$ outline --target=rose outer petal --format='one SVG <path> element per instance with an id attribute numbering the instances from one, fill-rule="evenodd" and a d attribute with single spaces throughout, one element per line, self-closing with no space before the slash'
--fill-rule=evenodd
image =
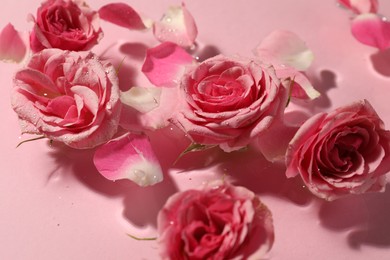
<path id="1" fill-rule="evenodd" d="M 198 33 L 196 25 L 194 19 L 183 3 L 179 6 L 170 7 L 164 15 L 161 21 L 155 22 L 153 26 L 153 32 L 155 37 L 161 42 L 169 41 L 177 44 L 183 47 L 190 47 L 193 45 Z"/>
<path id="2" fill-rule="evenodd" d="M 112 140 L 98 148 L 95 153 L 93 160 L 96 167 L 101 174 L 106 178 L 110 180 L 128 179 L 143 187 L 146 186 L 153 185 L 163 180 L 163 174 L 159 163 L 153 151 L 149 140 L 146 135 L 128 133 Z"/>
<path id="3" fill-rule="evenodd" d="M 21 62 L 26 54 L 27 48 L 25 43 L 22 38 L 21 33 L 15 30 L 14 26 L 12 24 L 8 23 L 3 29 L 0 34 L 0 60 L 4 61 Z"/>
<path id="4" fill-rule="evenodd" d="M 160 87 L 176 87 L 179 80 L 184 71 L 184 66 L 192 63 L 194 59 L 183 49 L 177 45 L 173 43 L 169 42 L 165 42 L 155 47 L 147 50 L 146 57 L 144 63 L 142 67 L 142 71 L 153 85 Z"/>
<path id="5" fill-rule="evenodd" d="M 351 27 L 351 31 L 354 37 L 359 41 L 364 44 L 384 50 L 390 47 L 390 22 L 375 14 L 361 14 L 356 17 L 352 22 Z"/>
<path id="6" fill-rule="evenodd" d="M 108 4 L 100 8 L 98 12 L 101 19 L 125 28 L 132 30 L 141 30 L 147 28 L 144 22 L 141 17 L 133 8 L 128 5 L 124 3 L 114 3 Z"/>

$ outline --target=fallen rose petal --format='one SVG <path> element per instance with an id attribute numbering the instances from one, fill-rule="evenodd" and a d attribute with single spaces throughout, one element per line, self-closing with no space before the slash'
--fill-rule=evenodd
<path id="1" fill-rule="evenodd" d="M 123 103 L 129 106 L 134 108 L 140 112 L 145 113 L 150 111 L 157 107 L 159 103 L 161 92 L 161 88 L 152 87 L 148 88 L 140 87 L 132 87 L 131 89 L 125 92 L 121 92 L 120 98 Z"/>
<path id="2" fill-rule="evenodd" d="M 161 42 L 169 41 L 177 44 L 183 47 L 190 47 L 193 45 L 198 33 L 196 25 L 194 19 L 190 13 L 186 8 L 184 4 L 179 6 L 170 7 L 164 15 L 161 21 L 155 22 L 153 26 L 153 32 L 156 38 Z"/>
<path id="3" fill-rule="evenodd" d="M 119 137 L 108 142 L 97 149 L 94 155 L 93 161 L 99 172 L 106 178 L 110 180 L 128 179 L 143 187 L 146 186 L 153 185 L 163 180 L 163 174 L 159 163 L 153 151 L 149 140 L 146 135 L 140 134 L 127 133 Z"/>
<path id="4" fill-rule="evenodd" d="M 255 50 L 255 52 L 263 62 L 270 63 L 276 65 L 283 65 L 292 67 L 298 70 L 303 71 L 307 69 L 311 64 L 313 60 L 314 56 L 311 50 L 306 46 L 305 42 L 292 32 L 283 30 L 274 31 L 266 37 L 264 39 L 258 46 Z"/>
<path id="5" fill-rule="evenodd" d="M 275 67 L 275 71 L 277 76 L 281 79 L 283 85 L 284 85 L 290 89 L 291 93 L 290 92 L 291 97 L 302 99 L 314 99 L 320 96 L 320 93 L 314 88 L 309 80 L 304 73 L 297 71 L 290 67 Z"/>
<path id="6" fill-rule="evenodd" d="M 338 0 L 339 3 L 346 8 L 350 9 L 352 11 L 357 14 L 370 13 L 376 13 L 378 9 L 378 1 L 376 0 Z"/>
<path id="7" fill-rule="evenodd" d="M 193 62 L 194 58 L 190 55 L 183 49 L 179 46 L 173 43 L 169 42 L 165 42 L 155 47 L 147 50 L 146 57 L 142 69 L 142 71 L 153 85 L 160 87 L 175 87 L 184 71 L 184 66 Z"/>
<path id="8" fill-rule="evenodd" d="M 364 44 L 384 50 L 390 47 L 390 22 L 375 14 L 363 14 L 357 16 L 352 22 L 351 26 L 351 30 L 354 37 L 359 41 Z"/>
<path id="9" fill-rule="evenodd" d="M 17 32 L 12 24 L 8 23 L 3 29 L 0 34 L 0 60 L 4 61 L 21 62 L 25 56 L 27 49 L 26 45 L 23 40 L 21 35 L 18 31 Z"/>
<path id="10" fill-rule="evenodd" d="M 112 3 L 104 6 L 100 8 L 98 12 L 101 19 L 125 28 L 132 30 L 139 30 L 146 29 L 147 27 L 141 17 L 133 8 L 128 5 L 124 3 Z"/>

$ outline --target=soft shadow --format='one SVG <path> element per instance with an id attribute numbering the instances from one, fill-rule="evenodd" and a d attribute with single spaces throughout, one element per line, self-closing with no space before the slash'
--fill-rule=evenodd
<path id="1" fill-rule="evenodd" d="M 321 95 L 317 98 L 309 101 L 296 99 L 292 99 L 293 103 L 298 105 L 304 107 L 310 111 L 317 110 L 318 108 L 322 109 L 326 109 L 331 107 L 331 101 L 326 93 L 333 88 L 337 88 L 336 81 L 336 74 L 329 70 L 323 70 L 317 75 L 310 75 L 309 78 L 313 86 Z"/>
<path id="2" fill-rule="evenodd" d="M 207 59 L 215 56 L 221 53 L 219 49 L 216 46 L 212 45 L 206 45 L 196 50 L 194 54 L 197 58 L 198 56 L 198 61 L 201 62 Z"/>
<path id="3" fill-rule="evenodd" d="M 138 76 L 138 71 L 137 66 L 141 65 L 145 57 L 147 46 L 142 43 L 131 43 L 127 42 L 122 44 L 114 44 L 110 46 L 100 54 L 100 59 L 109 61 L 115 68 L 117 70 L 119 82 L 119 87 L 121 91 L 125 91 L 129 90 L 132 86 L 136 85 L 136 80 Z"/>
<path id="4" fill-rule="evenodd" d="M 386 77 L 390 77 L 390 49 L 386 49 L 388 50 L 379 51 L 376 53 L 370 56 L 371 61 L 372 65 L 376 72 Z"/>
<path id="5" fill-rule="evenodd" d="M 245 186 L 257 194 L 263 195 L 271 195 L 299 205 L 308 205 L 311 201 L 313 197 L 311 193 L 304 187 L 300 178 L 296 178 L 288 179 L 285 175 L 285 166 L 283 162 L 275 163 L 267 161 L 257 150 L 251 149 L 246 151 L 241 151 L 225 154 L 223 163 L 220 165 L 221 171 L 232 178 L 235 185 Z"/>
<path id="6" fill-rule="evenodd" d="M 136 226 L 145 226 L 149 225 L 156 226 L 157 214 L 164 204 L 170 195 L 178 191 L 173 182 L 168 174 L 164 175 L 164 181 L 151 187 L 142 188 L 127 180 L 110 181 L 104 178 L 96 169 L 93 163 L 93 158 L 94 150 L 83 150 L 73 149 L 61 144 L 54 143 L 50 154 L 55 160 L 58 170 L 62 169 L 67 175 L 60 176 L 62 179 L 72 181 L 68 178 L 74 178 L 88 188 L 101 195 L 110 198 L 123 198 L 123 216 L 132 224 Z M 163 166 L 164 173 L 167 173 L 168 169 Z M 53 172 L 48 178 L 52 178 Z"/>
<path id="7" fill-rule="evenodd" d="M 390 227 L 389 223 L 390 215 L 390 186 L 388 183 L 386 193 L 374 193 L 352 196 L 334 201 L 330 202 L 323 202 L 320 208 L 319 215 L 322 225 L 333 230 L 340 231 L 351 230 L 348 236 L 348 242 L 351 248 L 359 249 L 363 245 L 369 245 L 377 247 L 390 247 Z"/>
<path id="8" fill-rule="evenodd" d="M 125 55 L 130 57 L 130 58 L 142 61 L 145 59 L 146 51 L 148 47 L 148 46 L 142 43 L 125 43 L 121 45 L 120 44 L 119 51 Z"/>

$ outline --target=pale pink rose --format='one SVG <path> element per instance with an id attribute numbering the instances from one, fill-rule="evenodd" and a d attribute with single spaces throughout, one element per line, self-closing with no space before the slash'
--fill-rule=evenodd
<path id="1" fill-rule="evenodd" d="M 267 208 L 254 193 L 243 187 L 237 187 L 226 184 L 218 186 L 209 186 L 201 190 L 189 190 L 177 193 L 170 197 L 158 216 L 158 227 L 159 235 L 158 239 L 160 246 L 162 259 L 216 259 L 262 259 L 273 245 L 274 235 L 271 212 Z"/>
<path id="2" fill-rule="evenodd" d="M 89 50 L 102 38 L 103 34 L 99 24 L 99 16 L 97 12 L 92 10 L 81 0 L 47 0 L 38 8 L 34 27 L 30 35 L 30 39 L 31 49 L 36 52 L 46 48 L 56 48 L 75 51 Z"/>
<path id="3" fill-rule="evenodd" d="M 12 107 L 19 116 L 23 133 L 41 134 L 53 140 L 62 142 L 74 148 L 89 148 L 108 141 L 117 132 L 120 110 L 118 79 L 115 70 L 112 65 L 101 62 L 98 57 L 89 52 L 73 52 L 56 49 L 46 49 L 33 55 L 29 61 L 26 67 L 17 72 L 15 76 L 14 87 L 12 95 Z"/>
<path id="4" fill-rule="evenodd" d="M 186 132 L 193 142 L 206 145 L 219 145 L 223 150 L 228 151 L 236 150 L 244 147 L 269 129 L 274 121 L 281 118 L 287 103 L 288 91 L 280 82 L 271 66 L 265 66 L 259 61 L 240 58 L 230 58 L 220 55 L 198 64 L 187 66 L 179 86 L 180 94 L 177 107 L 170 120 Z"/>
<path id="5" fill-rule="evenodd" d="M 340 108 L 330 113 L 319 113 L 305 122 L 298 131 L 290 143 L 286 155 L 287 177 L 293 177 L 300 174 L 308 189 L 319 197 L 332 200 L 344 195 L 378 191 L 383 191 L 386 183 L 385 174 L 390 171 L 390 132 L 385 130 L 383 123 L 367 100 L 362 100 Z"/>

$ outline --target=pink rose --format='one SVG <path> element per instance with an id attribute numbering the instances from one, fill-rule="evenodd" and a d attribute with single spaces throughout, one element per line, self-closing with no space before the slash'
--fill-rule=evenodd
<path id="1" fill-rule="evenodd" d="M 119 119 L 120 109 L 118 81 L 115 70 L 112 65 L 102 63 L 94 54 L 86 52 L 73 52 L 56 49 L 46 49 L 33 55 L 25 68 L 16 73 L 12 98 L 12 106 L 21 120 L 22 131 L 26 133 L 41 134 L 53 140 L 60 141 L 74 148 L 90 148 L 107 141 L 116 133 Z"/>
<path id="2" fill-rule="evenodd" d="M 184 130 L 194 142 L 207 145 L 219 145 L 223 150 L 228 151 L 236 150 L 246 146 L 262 133 L 268 130 L 274 120 L 282 117 L 288 98 L 288 92 L 278 79 L 272 67 L 264 65 L 258 61 L 238 58 L 228 58 L 221 55 L 209 59 L 199 64 L 187 66 L 180 85 L 181 96 L 178 101 L 179 105 L 171 121 Z"/>
<path id="3" fill-rule="evenodd" d="M 300 174 L 307 187 L 317 196 L 325 199 L 332 200 L 344 195 L 376 191 L 383 191 L 385 187 L 385 175 L 390 169 L 390 132 L 385 130 L 383 123 L 367 100 L 363 100 L 335 110 L 330 113 L 320 113 L 311 118 L 304 123 L 290 142 L 286 157 L 287 169 L 286 176 L 293 177 Z"/>
<path id="4" fill-rule="evenodd" d="M 77 0 L 47 0 L 38 9 L 34 27 L 30 35 L 30 39 L 31 49 L 36 52 L 46 48 L 56 48 L 75 51 L 89 50 L 93 46 L 102 38 L 103 34 L 99 24 L 99 18 L 98 13 L 90 9 L 84 2 Z"/>
<path id="5" fill-rule="evenodd" d="M 243 187 L 237 187 L 224 184 L 216 187 L 207 187 L 202 190 L 189 190 L 178 193 L 170 197 L 158 216 L 159 243 L 161 244 L 161 255 L 163 259 L 247 259 L 251 256 L 255 259 L 260 259 L 272 247 L 274 236 L 271 212 L 252 192 Z"/>

